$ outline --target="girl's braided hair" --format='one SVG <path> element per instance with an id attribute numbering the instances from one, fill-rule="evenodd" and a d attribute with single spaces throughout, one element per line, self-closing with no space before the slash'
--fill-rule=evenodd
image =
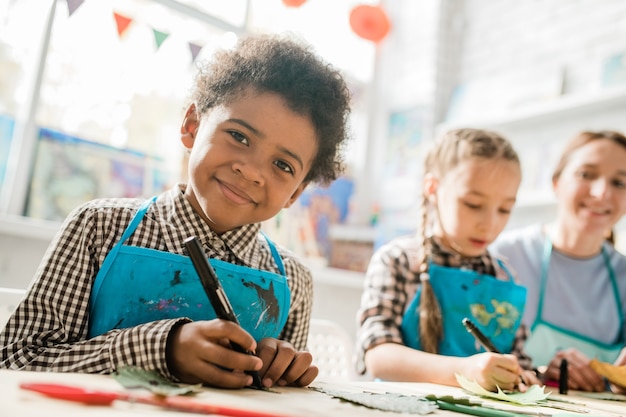
<path id="1" fill-rule="evenodd" d="M 431 173 L 438 178 L 442 178 L 460 163 L 471 158 L 496 159 L 500 158 L 519 163 L 519 157 L 508 140 L 495 132 L 479 129 L 463 128 L 449 131 L 435 141 L 426 156 L 424 170 L 425 174 Z M 432 353 L 437 353 L 443 332 L 442 314 L 430 282 L 428 271 L 428 265 L 432 255 L 432 246 L 428 237 L 428 230 L 430 219 L 429 213 L 430 203 L 428 197 L 424 192 L 422 203 L 422 215 L 420 221 L 419 233 L 423 246 L 422 258 L 419 265 L 421 288 L 420 301 L 419 336 L 422 350 Z"/>

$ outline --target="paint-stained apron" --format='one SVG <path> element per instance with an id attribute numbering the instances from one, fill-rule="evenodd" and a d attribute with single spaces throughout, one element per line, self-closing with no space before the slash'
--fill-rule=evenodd
<path id="1" fill-rule="evenodd" d="M 603 362 L 614 363 L 625 344 L 621 338 L 623 334 L 624 316 L 619 296 L 619 292 L 615 275 L 608 256 L 603 247 L 601 251 L 612 285 L 614 297 L 620 321 L 620 342 L 612 344 L 603 343 L 592 338 L 556 325 L 543 319 L 543 312 L 545 289 L 548 278 L 549 267 L 552 250 L 552 244 L 550 238 L 546 236 L 542 259 L 541 279 L 537 311 L 535 320 L 531 327 L 531 333 L 525 344 L 525 349 L 532 359 L 534 366 L 547 366 L 558 351 L 569 348 L 575 348 L 590 358 L 595 358 Z"/>
<path id="2" fill-rule="evenodd" d="M 90 338 L 115 329 L 127 328 L 158 320 L 186 317 L 194 321 L 215 319 L 216 315 L 202 286 L 190 258 L 182 255 L 151 249 L 125 245 L 125 241 L 131 236 L 156 197 L 142 205 L 123 234 L 120 240 L 106 257 L 95 279 L 90 298 L 90 314 L 88 334 Z M 265 337 L 278 337 L 287 320 L 290 303 L 290 292 L 283 263 L 274 244 L 264 234 L 281 275 L 270 272 L 233 264 L 213 258 L 209 259 L 230 301 L 242 327 L 258 341 Z"/>
<path id="3" fill-rule="evenodd" d="M 443 336 L 439 346 L 439 353 L 443 355 L 464 357 L 483 352 L 484 349 L 465 328 L 461 321 L 466 317 L 470 318 L 491 341 L 498 350 L 504 353 L 510 352 L 521 320 L 526 298 L 526 288 L 515 283 L 504 265 L 500 264 L 510 277 L 510 281 L 502 281 L 490 275 L 480 274 L 474 271 L 436 265 L 431 263 L 429 267 L 430 282 L 442 311 Z M 419 314 L 421 286 L 405 312 L 401 327 L 404 343 L 411 348 L 422 350 L 419 335 Z"/>

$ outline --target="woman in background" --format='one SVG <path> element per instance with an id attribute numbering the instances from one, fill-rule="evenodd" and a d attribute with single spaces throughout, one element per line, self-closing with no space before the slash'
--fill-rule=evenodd
<path id="1" fill-rule="evenodd" d="M 503 233 L 490 248 L 493 253 L 505 257 L 515 271 L 520 282 L 528 288 L 528 295 L 524 323 L 531 328 L 525 349 L 537 367 L 546 366 L 543 376 L 547 380 L 559 380 L 561 360 L 567 359 L 569 388 L 588 391 L 601 391 L 606 389 L 605 381 L 589 367 L 590 359 L 596 358 L 604 362 L 622 365 L 626 363 L 625 355 L 616 361 L 626 339 L 624 308 L 626 304 L 626 257 L 618 252 L 612 244 L 613 228 L 626 212 L 626 136 L 615 131 L 585 131 L 574 137 L 565 147 L 552 177 L 553 187 L 557 200 L 557 215 L 551 224 L 537 224 Z"/>

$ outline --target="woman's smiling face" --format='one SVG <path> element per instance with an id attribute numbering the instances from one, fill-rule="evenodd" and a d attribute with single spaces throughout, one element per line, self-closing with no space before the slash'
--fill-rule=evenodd
<path id="1" fill-rule="evenodd" d="M 559 204 L 559 215 L 568 227 L 584 233 L 604 234 L 615 225 L 626 212 L 626 148 L 608 139 L 598 139 L 584 145 L 572 152 L 559 177 L 555 180 L 553 185 Z"/>

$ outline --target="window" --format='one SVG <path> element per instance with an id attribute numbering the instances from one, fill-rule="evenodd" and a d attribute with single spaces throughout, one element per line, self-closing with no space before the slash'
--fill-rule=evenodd
<path id="1" fill-rule="evenodd" d="M 235 42 L 238 35 L 248 31 L 280 32 L 295 31 L 312 43 L 322 56 L 345 71 L 353 90 L 361 93 L 372 77 L 375 46 L 351 33 L 348 23 L 350 1 L 312 2 L 299 9 L 286 8 L 280 1 L 252 0 L 88 0 L 81 2 L 62 0 L 0 0 L 0 212 L 61 221 L 76 204 L 97 197 L 150 196 L 185 178 L 184 158 L 179 138 L 179 129 L 197 63 L 210 57 L 215 49 Z M 352 130 L 362 135 L 366 129 L 365 106 L 356 102 Z M 318 31 L 328 24 L 338 27 L 336 31 Z"/>

